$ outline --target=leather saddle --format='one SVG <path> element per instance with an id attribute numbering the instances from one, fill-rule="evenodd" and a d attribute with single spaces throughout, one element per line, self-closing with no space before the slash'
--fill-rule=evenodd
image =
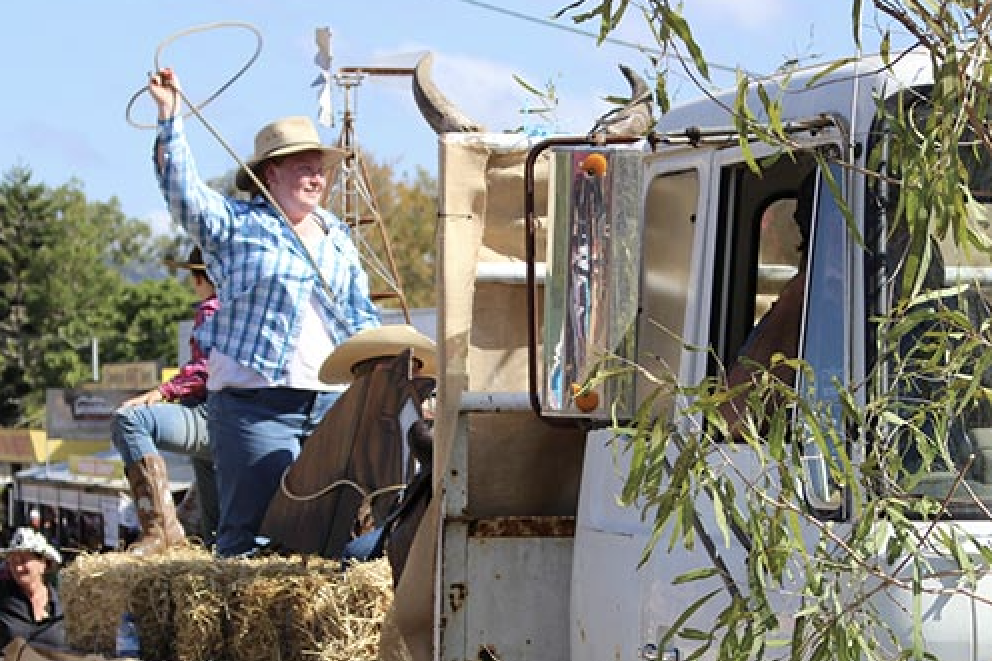
<path id="1" fill-rule="evenodd" d="M 275 551 L 318 554 L 330 558 L 339 558 L 350 540 L 376 526 L 383 526 L 399 503 L 408 483 L 415 474 L 416 460 L 407 441 L 415 424 L 423 424 L 423 402 L 434 390 L 434 378 L 414 376 L 412 351 L 406 350 L 394 357 L 383 360 L 371 370 L 357 377 L 327 412 L 312 435 L 305 440 L 298 458 L 287 470 L 262 522 L 260 533 L 270 539 L 270 548 Z"/>

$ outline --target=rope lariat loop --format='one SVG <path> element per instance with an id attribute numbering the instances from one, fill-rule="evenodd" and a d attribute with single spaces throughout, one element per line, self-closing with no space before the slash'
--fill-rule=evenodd
<path id="1" fill-rule="evenodd" d="M 209 23 L 190 27 L 168 37 L 159 44 L 154 55 L 154 71 L 160 71 L 162 54 L 169 45 L 183 37 L 217 29 L 234 28 L 247 30 L 254 34 L 256 43 L 253 54 L 238 71 L 214 92 L 203 101 L 196 105 L 191 104 L 188 99 L 184 100 L 191 110 L 184 117 L 196 114 L 216 99 L 223 93 L 235 82 L 244 75 L 251 66 L 257 61 L 262 49 L 263 39 L 259 30 L 249 23 L 233 21 Z M 145 130 L 158 128 L 155 123 L 149 124 L 139 123 L 132 118 L 132 109 L 137 99 L 149 89 L 146 85 L 133 94 L 127 104 L 125 113 L 127 122 L 133 127 Z"/>
<path id="2" fill-rule="evenodd" d="M 280 480 L 280 487 L 283 494 L 289 499 L 296 502 L 306 502 L 315 500 L 341 487 L 350 487 L 356 491 L 366 500 L 371 501 L 384 494 L 399 492 L 406 488 L 406 484 L 389 485 L 369 492 L 360 485 L 350 479 L 344 478 L 336 480 L 313 493 L 300 495 L 292 492 L 287 484 L 288 468 L 283 471 Z"/>

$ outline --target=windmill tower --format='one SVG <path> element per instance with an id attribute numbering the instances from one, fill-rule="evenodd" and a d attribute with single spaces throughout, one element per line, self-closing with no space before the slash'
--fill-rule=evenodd
<path id="1" fill-rule="evenodd" d="M 369 174 L 355 139 L 356 114 L 355 109 L 355 91 L 368 76 L 411 76 L 414 70 L 410 68 L 382 67 L 344 67 L 330 74 L 329 32 L 323 27 L 317 31 L 318 54 L 315 59 L 324 72 L 317 82 L 325 85 L 321 100 L 327 104 L 331 81 L 342 91 L 343 105 L 341 116 L 341 130 L 336 145 L 346 151 L 346 157 L 327 174 L 329 182 L 322 205 L 336 214 L 352 228 L 355 240 L 373 288 L 372 297 L 375 302 L 396 301 L 403 312 L 406 323 L 411 323 L 411 317 L 386 226 L 383 220 Z M 328 119 L 329 109 L 322 106 L 322 114 Z"/>

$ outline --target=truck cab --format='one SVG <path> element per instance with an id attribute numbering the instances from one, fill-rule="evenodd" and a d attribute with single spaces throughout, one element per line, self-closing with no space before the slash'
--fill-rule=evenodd
<path id="1" fill-rule="evenodd" d="M 422 574 L 432 576 L 429 592 L 397 587 L 398 609 L 430 608 L 432 659 L 679 660 L 701 649 L 701 640 L 669 634 L 673 629 L 707 631 L 732 598 L 749 590 L 749 557 L 764 545 L 760 532 L 726 524 L 712 493 L 700 489 L 693 512 L 678 524 L 692 527 L 694 544 L 669 543 L 672 523 L 656 535 L 652 504 L 625 499 L 627 476 L 651 447 L 630 445 L 628 423 L 647 406 L 666 431 L 661 465 L 672 471 L 685 447 L 678 440 L 713 428 L 693 405 L 693 386 L 721 383 L 788 282 L 802 285 L 795 358 L 805 364 L 791 382 L 836 423 L 828 439 L 814 439 L 795 413 L 784 413 L 790 440 L 803 450 L 802 508 L 795 531 L 813 549 L 828 528 L 842 530 L 865 524 L 851 485 L 838 483 L 829 465 L 841 454 L 857 464 L 885 454 L 917 469 L 921 460 L 899 441 L 909 421 L 924 429 L 931 419 L 910 412 L 949 398 L 941 385 L 914 376 L 928 339 L 926 321 L 892 344 L 891 312 L 910 297 L 926 320 L 927 304 L 946 313 L 976 331 L 987 327 L 991 266 L 987 255 L 934 235 L 914 278 L 907 278 L 906 235 L 898 230 L 885 127 L 876 111 L 880 102 L 927 113 L 931 72 L 927 54 L 912 53 L 891 64 L 867 57 L 827 72 L 809 70 L 762 82 L 762 94 L 779 98 L 787 150 L 742 132 L 731 113 L 735 93 L 676 106 L 658 121 L 651 139 L 608 144 L 585 137 L 539 141 L 511 134 L 451 133 L 439 135 L 439 388 L 432 506 L 417 537 Z M 992 595 L 992 580 L 979 574 L 969 596 L 949 590 L 956 567 L 936 545 L 916 595 L 903 584 L 851 586 L 886 619 L 896 638 L 908 638 L 919 614 L 922 645 L 941 658 L 974 659 L 992 643 L 992 608 L 980 595 Z M 902 486 L 910 497 L 926 495 L 944 502 L 943 516 L 918 520 L 920 540 L 939 528 L 964 534 L 977 546 L 992 542 L 992 457 L 992 415 L 980 404 L 929 435 L 939 437 L 943 455 Z M 732 465 L 738 492 L 776 480 L 761 451 L 725 432 L 712 459 L 715 467 Z M 881 395 L 904 402 L 905 417 L 883 437 L 849 425 L 841 409 L 869 410 Z M 788 642 L 798 613 L 811 606 L 786 584 L 773 601 L 778 623 L 772 637 Z M 976 190 L 969 211 L 977 222 L 987 218 L 989 195 Z M 986 157 L 972 157 L 973 181 L 988 181 Z M 719 569 L 705 580 L 674 580 L 703 567 Z M 808 228 L 797 222 L 798 204 L 809 205 Z M 762 121 L 757 87 L 749 104 Z M 971 367 L 978 383 L 985 383 L 984 369 Z M 805 579 L 797 565 L 796 587 Z"/>
<path id="2" fill-rule="evenodd" d="M 789 155 L 771 159 L 777 148 L 756 141 L 743 148 L 730 117 L 719 117 L 732 98 L 689 104 L 660 119 L 658 133 L 675 138 L 642 157 L 640 226 L 629 239 L 640 251 L 635 340 L 620 346 L 637 348 L 625 358 L 645 366 L 659 381 L 626 388 L 635 407 L 656 383 L 672 377 L 677 385 L 723 380 L 789 278 L 802 278 L 804 293 L 798 324 L 798 358 L 810 368 L 791 378 L 796 389 L 820 404 L 835 421 L 835 435 L 826 440 L 828 454 L 841 444 L 844 455 L 861 462 L 882 454 L 902 453 L 907 475 L 919 469 L 920 457 L 903 447 L 901 424 L 932 424 L 924 409 L 949 396 L 936 374 L 921 373 L 927 338 L 939 321 L 919 319 L 896 343 L 889 339 L 896 307 L 903 304 L 908 237 L 896 218 L 895 192 L 885 170 L 873 170 L 871 155 L 886 150 L 887 131 L 875 112 L 878 100 L 904 104 L 922 115 L 928 107 L 925 60 L 909 57 L 893 69 L 867 58 L 819 79 L 799 74 L 780 93 L 792 148 Z M 654 533 L 650 507 L 617 505 L 635 450 L 624 448 L 623 431 L 615 424 L 588 434 L 580 491 L 573 562 L 569 659 L 683 658 L 697 650 L 701 642 L 674 637 L 661 644 L 671 626 L 707 631 L 733 595 L 748 592 L 748 556 L 764 546 L 756 531 L 730 527 L 718 520 L 713 495 L 702 489 L 694 511 L 695 545 L 666 544 L 673 530 L 668 526 L 650 557 L 644 555 Z M 908 494 L 942 500 L 946 510 L 937 523 L 921 519 L 917 525 L 921 541 L 936 526 L 971 536 L 973 554 L 990 540 L 992 528 L 980 511 L 989 504 L 988 407 L 983 402 L 941 429 L 929 429 L 948 456 L 905 485 Z M 981 599 L 947 593 L 956 565 L 937 544 L 925 556 L 933 574 L 917 607 L 908 588 L 876 591 L 874 583 L 857 588 L 903 641 L 909 640 L 914 613 L 921 615 L 923 647 L 943 658 L 977 658 L 991 611 Z M 915 283 L 920 291 L 913 300 L 921 315 L 931 308 L 963 314 L 962 335 L 988 325 L 988 255 L 934 238 Z M 812 550 L 824 534 L 823 522 L 838 531 L 862 524 L 872 512 L 858 509 L 847 485 L 834 484 L 822 446 L 808 437 L 798 415 L 786 415 L 790 439 L 806 451 L 799 530 Z M 893 396 L 903 416 L 885 437 L 843 425 L 841 387 L 862 411 L 883 395 Z M 660 398 L 658 416 L 669 419 L 676 430 L 668 440 L 666 466 L 674 467 L 683 448 L 678 441 L 708 424 L 671 389 L 672 396 Z M 760 453 L 738 439 L 725 438 L 734 449 L 712 459 L 717 464 L 732 454 L 740 493 L 763 483 L 776 492 Z M 795 615 L 808 605 L 796 596 L 804 578 L 801 569 L 775 596 L 780 628 L 773 637 L 788 642 Z M 673 581 L 701 567 L 719 567 L 720 573 L 707 581 Z M 806 202 L 813 208 L 808 231 L 797 228 L 796 207 Z M 975 190 L 974 220 L 986 218 L 987 195 Z M 984 181 L 989 159 L 977 158 L 971 181 Z M 586 354 L 616 353 L 615 344 L 586 348 Z M 973 590 L 987 595 L 992 581 L 981 575 Z M 701 606 L 687 622 L 679 619 L 695 605 Z M 611 310 L 608 319 L 624 318 L 624 310 Z M 976 380 L 989 378 L 972 363 Z M 801 191 L 805 177 L 811 177 L 812 189 Z M 703 601 L 712 590 L 721 596 Z"/>

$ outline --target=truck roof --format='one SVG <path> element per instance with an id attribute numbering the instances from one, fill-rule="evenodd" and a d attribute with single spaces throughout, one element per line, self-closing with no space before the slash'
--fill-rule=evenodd
<path id="1" fill-rule="evenodd" d="M 770 99 L 780 99 L 783 121 L 800 120 L 829 113 L 845 118 L 857 133 L 860 122 L 875 115 L 875 102 L 879 97 L 887 98 L 898 90 L 930 84 L 933 80 L 928 50 L 918 48 L 899 53 L 890 54 L 888 66 L 880 55 L 871 55 L 851 60 L 831 71 L 824 73 L 832 65 L 828 63 L 798 69 L 755 80 L 751 83 L 747 103 L 757 120 L 765 122 L 768 118 L 758 92 L 759 85 Z M 685 132 L 689 128 L 711 129 L 730 128 L 734 126 L 733 112 L 738 94 L 736 87 L 676 105 L 658 120 L 656 131 L 661 134 Z M 865 112 L 857 111 L 864 106 Z"/>

